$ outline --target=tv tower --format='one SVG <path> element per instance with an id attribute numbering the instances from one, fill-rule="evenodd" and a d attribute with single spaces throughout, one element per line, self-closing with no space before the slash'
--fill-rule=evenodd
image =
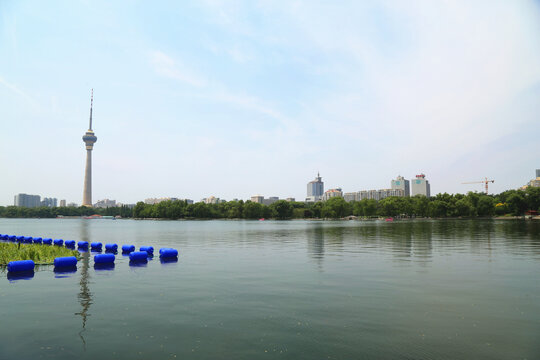
<path id="1" fill-rule="evenodd" d="M 90 112 L 89 127 L 88 131 L 84 134 L 82 138 L 86 146 L 87 153 L 86 162 L 84 184 L 83 199 L 82 206 L 92 207 L 92 154 L 93 146 L 97 139 L 92 129 L 92 118 L 93 96 L 93 90 L 92 88 L 91 97 L 91 103 Z"/>

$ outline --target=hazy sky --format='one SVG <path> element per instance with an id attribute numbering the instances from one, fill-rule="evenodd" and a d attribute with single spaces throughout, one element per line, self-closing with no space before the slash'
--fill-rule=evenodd
<path id="1" fill-rule="evenodd" d="M 81 138 L 88 126 L 90 89 L 94 87 L 94 129 L 98 138 L 93 151 L 93 201 L 109 198 L 129 204 L 150 197 L 173 196 L 197 200 L 212 195 L 229 200 L 257 195 L 306 198 L 306 184 L 320 171 L 326 188 L 341 187 L 346 192 L 390 187 L 390 180 L 400 174 L 409 179 L 424 171 L 431 184 L 432 193 L 480 191 L 483 186 L 460 184 L 489 177 L 496 180 L 490 190 L 498 192 L 525 184 L 540 166 L 540 1 L 250 1 L 74 1 L 0 0 L 0 205 L 11 205 L 16 193 L 31 193 L 81 203 L 86 152 Z"/>

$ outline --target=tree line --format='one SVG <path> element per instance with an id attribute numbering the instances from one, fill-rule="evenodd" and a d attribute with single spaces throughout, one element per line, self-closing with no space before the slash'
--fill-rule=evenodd
<path id="1" fill-rule="evenodd" d="M 59 216 L 87 216 L 93 214 L 140 218 L 179 219 L 258 219 L 262 218 L 275 219 L 303 219 L 324 218 L 335 219 L 353 216 L 365 218 L 376 217 L 430 217 L 434 218 L 455 217 L 482 217 L 510 215 L 515 216 L 524 215 L 527 210 L 540 211 L 540 188 L 529 187 L 525 190 L 509 190 L 497 195 L 490 195 L 474 192 L 466 194 L 441 194 L 428 198 L 424 196 L 404 197 L 390 197 L 377 201 L 371 199 L 349 202 L 338 196 L 323 202 L 308 203 L 280 200 L 270 205 L 266 205 L 249 201 L 232 201 L 215 204 L 208 204 L 201 202 L 190 204 L 182 200 L 166 201 L 155 204 L 147 204 L 139 201 L 133 209 L 124 206 L 101 209 L 82 207 L 29 208 L 10 206 L 0 208 L 0 217 L 16 217 L 53 218 Z"/>

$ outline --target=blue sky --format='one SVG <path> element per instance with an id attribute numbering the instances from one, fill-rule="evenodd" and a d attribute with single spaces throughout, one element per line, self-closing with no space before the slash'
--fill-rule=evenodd
<path id="1" fill-rule="evenodd" d="M 88 126 L 90 88 L 94 88 L 94 129 L 98 138 L 93 154 L 93 201 L 110 198 L 129 204 L 148 197 L 173 196 L 197 200 L 210 195 L 228 199 L 257 195 L 305 198 L 306 184 L 320 171 L 326 188 L 341 187 L 346 191 L 386 188 L 399 173 L 409 179 L 423 171 L 432 184 L 432 193 L 482 191 L 482 186 L 460 184 L 488 177 L 496 179 L 491 189 L 498 192 L 525 184 L 540 166 L 540 3 L 536 1 L 199 1 L 165 2 L 53 1 L 1 0 L 0 5 L 0 140 L 0 205 L 11 205 L 16 193 L 41 194 L 81 204 L 85 155 L 82 137 Z"/>

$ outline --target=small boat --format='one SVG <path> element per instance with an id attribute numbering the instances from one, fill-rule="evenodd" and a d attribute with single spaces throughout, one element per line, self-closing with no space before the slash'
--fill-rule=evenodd
<path id="1" fill-rule="evenodd" d="M 260 218 L 259 221 L 265 221 L 265 218 Z"/>
<path id="2" fill-rule="evenodd" d="M 392 222 L 395 220 L 392 218 L 386 218 L 385 221 L 388 222 Z"/>

